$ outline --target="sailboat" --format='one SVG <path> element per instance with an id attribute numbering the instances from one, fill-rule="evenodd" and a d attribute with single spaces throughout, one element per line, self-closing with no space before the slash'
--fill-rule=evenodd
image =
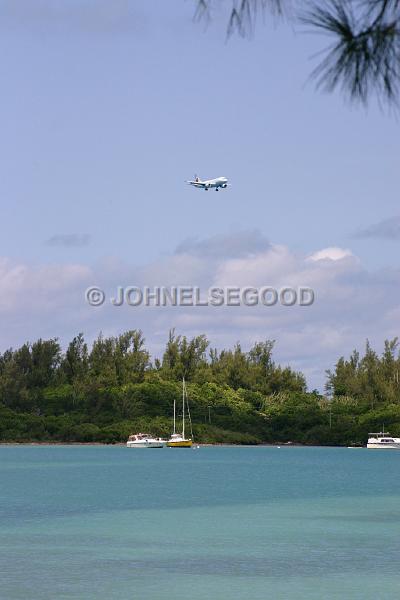
<path id="1" fill-rule="evenodd" d="M 188 448 L 192 448 L 192 438 L 185 438 L 185 404 L 187 404 L 188 415 L 189 419 L 190 425 L 191 426 L 190 414 L 189 409 L 187 402 L 187 395 L 185 383 L 185 379 L 183 377 L 182 386 L 182 434 L 176 432 L 176 401 L 174 398 L 174 413 L 173 428 L 173 432 L 171 436 L 166 445 L 169 447 Z"/>

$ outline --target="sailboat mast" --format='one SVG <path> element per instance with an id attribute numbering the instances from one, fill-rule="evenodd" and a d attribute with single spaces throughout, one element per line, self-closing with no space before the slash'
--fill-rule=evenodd
<path id="1" fill-rule="evenodd" d="M 183 410 L 182 415 L 183 413 L 182 435 L 182 438 L 185 439 L 185 380 L 183 376 L 182 394 Z"/>
<path id="2" fill-rule="evenodd" d="M 176 432 L 176 400 L 174 397 L 174 409 L 173 426 L 173 434 L 177 433 Z"/>

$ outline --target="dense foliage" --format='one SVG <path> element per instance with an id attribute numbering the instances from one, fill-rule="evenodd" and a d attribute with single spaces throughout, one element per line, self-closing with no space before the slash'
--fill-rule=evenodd
<path id="1" fill-rule="evenodd" d="M 273 341 L 258 342 L 246 353 L 238 344 L 231 350 L 218 351 L 210 347 L 206 336 L 198 336 L 190 340 L 171 331 L 162 358 L 152 362 L 141 331 L 126 331 L 118 337 L 105 338 L 100 334 L 90 349 L 81 334 L 75 337 L 63 353 L 57 339 L 28 342 L 16 350 L 10 349 L 0 355 L 0 441 L 124 442 L 130 433 L 146 430 L 155 435 L 167 436 L 171 433 L 173 400 L 181 398 L 181 377 L 186 379 L 195 439 L 200 442 L 226 442 L 251 444 L 265 442 L 320 444 L 365 443 L 369 431 L 381 428 L 383 423 L 394 434 L 400 434 L 400 395 L 399 372 L 400 362 L 397 339 L 385 342 L 384 354 L 380 357 L 368 345 L 362 358 L 355 351 L 348 360 L 340 358 L 333 372 L 328 372 L 327 389 L 329 398 L 307 391 L 304 376 L 288 367 L 277 366 L 272 359 Z"/>

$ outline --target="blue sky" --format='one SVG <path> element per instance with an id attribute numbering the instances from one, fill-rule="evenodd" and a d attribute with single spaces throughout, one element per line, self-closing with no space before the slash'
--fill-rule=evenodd
<path id="1" fill-rule="evenodd" d="M 162 280 L 182 243 L 194 249 L 197 241 L 218 240 L 224 259 L 231 240 L 241 235 L 241 251 L 232 260 L 251 255 L 253 236 L 269 244 L 285 248 L 301 273 L 310 255 L 334 246 L 351 252 L 343 258 L 349 270 L 335 274 L 336 288 L 351 280 L 352 315 L 340 301 L 311 309 L 306 319 L 273 323 L 274 316 L 252 328 L 227 322 L 225 331 L 209 316 L 177 322 L 182 333 L 204 332 L 221 344 L 242 339 L 244 344 L 273 335 L 277 339 L 276 358 L 303 368 L 317 385 L 321 385 L 323 373 L 342 352 L 348 353 L 368 336 L 382 345 L 384 335 L 398 334 L 397 300 L 400 235 L 388 236 L 375 226 L 383 221 L 399 222 L 399 119 L 372 105 L 367 110 L 348 105 L 339 93 L 329 95 L 316 92 L 308 77 L 315 62 L 310 58 L 329 42 L 321 36 L 307 35 L 288 26 L 259 25 L 252 40 L 233 38 L 226 43 L 224 15 L 218 15 L 209 27 L 193 23 L 193 2 L 66 1 L 35 1 L 0 1 L 2 106 L 0 116 L 0 193 L 2 216 L 0 223 L 0 254 L 4 267 L 0 270 L 3 295 L 15 300 L 3 303 L 3 333 L 0 350 L 38 336 L 58 336 L 65 341 L 81 330 L 91 339 L 100 329 L 112 333 L 140 325 L 156 354 L 165 340 L 171 316 L 99 313 L 81 306 L 86 282 L 105 286 L 134 284 L 133 276 L 150 282 L 155 271 Z M 312 325 L 317 345 L 318 330 L 346 330 L 341 339 L 307 359 L 301 334 Z M 217 195 L 194 190 L 183 183 L 195 173 L 207 178 L 226 174 L 233 186 Z M 360 299 L 366 278 L 371 299 L 378 281 L 384 299 L 390 291 L 390 306 L 365 306 Z M 226 264 L 216 266 L 204 281 L 217 281 Z M 185 275 L 187 283 L 196 285 L 194 266 Z M 181 267 L 174 265 L 175 277 L 166 277 L 173 284 Z M 387 326 L 377 324 L 386 310 Z M 355 323 L 364 309 L 368 320 Z M 59 288 L 47 278 L 59 276 Z M 287 337 L 280 348 L 279 334 Z M 70 273 L 78 268 L 78 281 Z M 293 264 L 286 277 L 293 277 Z"/>

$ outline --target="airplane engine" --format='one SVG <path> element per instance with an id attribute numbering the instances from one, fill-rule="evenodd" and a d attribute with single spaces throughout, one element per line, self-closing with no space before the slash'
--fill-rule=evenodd
<path id="1" fill-rule="evenodd" d="M 227 186 L 226 182 L 225 184 L 224 184 L 220 187 L 225 188 L 227 187 Z"/>

